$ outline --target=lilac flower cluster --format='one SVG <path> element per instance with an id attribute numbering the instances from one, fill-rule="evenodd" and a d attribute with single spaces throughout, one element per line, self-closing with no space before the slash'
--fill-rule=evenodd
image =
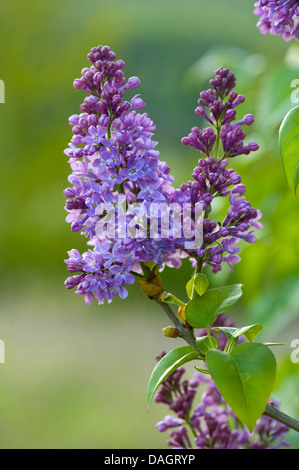
<path id="1" fill-rule="evenodd" d="M 189 255 L 196 261 L 201 260 L 201 265 L 210 264 L 213 272 L 221 270 L 221 264 L 224 260 L 230 268 L 241 259 L 235 254 L 240 250 L 236 245 L 241 238 L 250 243 L 256 242 L 256 238 L 253 234 L 254 230 L 262 228 L 258 220 L 261 216 L 260 211 L 254 209 L 244 196 L 246 190 L 245 185 L 241 184 L 241 177 L 232 169 L 227 169 L 228 163 L 228 158 L 243 154 L 247 154 L 258 149 L 258 145 L 253 142 L 244 145 L 245 134 L 241 126 L 253 124 L 253 115 L 246 115 L 243 119 L 233 122 L 236 117 L 236 107 L 245 101 L 245 97 L 232 91 L 236 83 L 234 74 L 227 69 L 220 69 L 216 71 L 215 79 L 210 81 L 212 88 L 200 93 L 199 106 L 195 111 L 197 115 L 201 116 L 212 126 L 201 130 L 197 127 L 193 127 L 190 134 L 182 139 L 183 145 L 189 145 L 197 149 L 207 157 L 200 159 L 192 174 L 193 180 L 181 186 L 179 196 L 180 200 L 191 201 L 192 207 L 199 201 L 205 211 L 203 221 L 203 243 L 195 252 L 189 251 Z M 210 220 L 211 204 L 215 197 L 229 197 L 230 206 L 222 223 L 218 223 L 214 220 Z M 175 196 L 179 197 L 176 191 Z M 210 155 L 214 152 L 214 157 Z"/>
<path id="2" fill-rule="evenodd" d="M 236 106 L 244 101 L 244 97 L 234 92 L 235 76 L 226 69 L 219 69 L 211 83 L 212 89 L 201 93 L 196 113 L 206 119 L 212 127 L 200 131 L 196 127 L 182 142 L 198 148 L 207 157 L 200 160 L 192 175 L 193 179 L 178 189 L 174 188 L 169 166 L 160 160 L 156 145 L 152 138 L 155 127 L 148 115 L 137 112 L 145 106 L 138 93 L 129 101 L 124 100 L 124 93 L 139 86 L 139 78 L 133 77 L 126 80 L 123 73 L 124 62 L 117 59 L 108 46 L 99 46 L 92 49 L 88 56 L 91 66 L 82 70 L 81 77 L 74 81 L 74 87 L 89 93 L 81 105 L 81 113 L 71 116 L 69 120 L 74 135 L 66 151 L 72 172 L 69 178 L 70 187 L 65 190 L 66 209 L 69 213 L 66 219 L 74 232 L 79 231 L 88 238 L 89 249 L 81 255 L 76 249 L 70 251 L 66 263 L 72 276 L 64 282 L 68 289 L 75 288 L 77 294 L 84 295 L 88 305 L 93 298 L 101 304 L 117 295 L 124 299 L 128 294 L 126 285 L 135 283 L 135 276 L 144 274 L 140 263 L 152 262 L 162 269 L 164 265 L 179 268 L 182 258 L 189 257 L 193 263 L 209 264 L 213 272 L 219 271 L 224 260 L 230 267 L 239 261 L 237 242 L 242 239 L 250 243 L 256 241 L 253 231 L 261 227 L 258 221 L 261 215 L 244 199 L 245 186 L 241 184 L 241 178 L 233 169 L 227 169 L 228 158 L 247 153 L 258 148 L 255 143 L 243 144 L 245 136 L 241 126 L 252 124 L 253 118 L 250 114 L 235 123 Z M 228 196 L 230 206 L 221 224 L 209 218 L 214 198 Z M 199 231 L 201 243 L 189 245 Z M 183 226 L 187 219 L 191 231 L 186 234 Z M 224 154 L 219 157 L 220 141 Z M 185 206 L 190 207 L 190 212 L 186 216 Z M 153 212 L 153 205 L 158 205 L 157 211 Z M 196 213 L 199 206 L 202 214 Z"/>
<path id="3" fill-rule="evenodd" d="M 69 273 L 78 273 L 66 280 L 66 288 L 76 288 L 76 294 L 84 294 L 87 304 L 95 298 L 100 304 L 118 294 L 122 298 L 127 296 L 126 285 L 136 281 L 132 272 L 140 272 L 139 262 L 152 261 L 160 266 L 164 263 L 180 265 L 173 241 L 150 239 L 146 232 L 136 237 L 120 236 L 119 231 L 130 226 L 135 227 L 136 215 L 133 208 L 127 210 L 126 204 L 139 203 L 138 211 L 148 215 L 151 201 L 165 202 L 168 197 L 173 179 L 169 174 L 170 170 L 166 163 L 159 160 L 159 152 L 155 149 L 156 143 L 152 139 L 152 134 L 155 127 L 147 114 L 137 112 L 145 106 L 139 95 L 135 95 L 129 102 L 123 99 L 126 90 L 138 88 L 140 82 L 136 76 L 126 80 L 122 71 L 125 65 L 122 60 L 115 60 L 115 55 L 108 46 L 97 46 L 87 55 L 92 67 L 82 69 L 82 77 L 74 80 L 74 88 L 85 90 L 88 94 L 81 106 L 81 114 L 71 116 L 69 120 L 74 135 L 66 151 L 72 171 L 68 181 L 73 185 L 65 190 L 66 201 L 67 219 L 73 231 L 81 231 L 89 240 L 90 249 L 82 255 L 76 250 L 70 250 L 67 262 Z M 116 226 L 118 233 L 113 232 Z"/>
<path id="4" fill-rule="evenodd" d="M 290 41 L 293 38 L 299 40 L 299 4 L 297 0 L 259 0 L 255 2 L 255 7 L 254 13 L 261 18 L 257 24 L 262 34 L 270 33 L 270 34 L 282 36 L 286 41 Z"/>
<path id="5" fill-rule="evenodd" d="M 285 440 L 285 436 L 289 429 L 282 424 L 264 415 L 259 418 L 252 433 L 240 422 L 223 399 L 214 382 L 203 374 L 195 373 L 191 381 L 183 380 L 185 369 L 181 367 L 167 377 L 156 393 L 155 402 L 166 404 L 172 413 L 156 424 L 157 429 L 161 432 L 169 431 L 170 440 L 166 443 L 173 448 L 182 449 L 196 448 L 201 449 L 276 449 L 290 446 Z M 195 405 L 198 386 L 203 386 L 200 403 Z M 166 353 L 162 353 L 157 359 L 158 361 Z M 279 403 L 275 403 L 276 408 Z"/>
<path id="6" fill-rule="evenodd" d="M 266 416 L 262 416 L 257 422 L 254 431 L 250 434 L 247 428 L 242 425 L 230 409 L 223 399 L 214 383 L 201 374 L 196 373 L 190 381 L 179 381 L 177 377 L 185 371 L 181 368 L 176 378 L 172 379 L 172 390 L 167 389 L 170 397 L 168 401 L 164 401 L 177 415 L 168 415 L 155 426 L 161 433 L 171 429 L 168 445 L 173 448 L 182 449 L 194 448 L 201 449 L 276 449 L 289 446 L 285 439 L 288 428 L 284 425 Z M 206 386 L 200 402 L 190 413 L 197 389 L 201 384 Z M 177 393 L 176 399 L 173 390 Z"/>

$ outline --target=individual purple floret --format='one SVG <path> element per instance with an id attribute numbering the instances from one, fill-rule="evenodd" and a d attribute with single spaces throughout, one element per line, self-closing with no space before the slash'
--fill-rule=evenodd
<path id="1" fill-rule="evenodd" d="M 262 34 L 270 33 L 270 34 L 282 36 L 287 42 L 294 38 L 299 40 L 299 5 L 297 0 L 259 0 L 255 2 L 255 7 L 254 14 L 260 17 L 260 19 L 257 24 Z"/>
<path id="2" fill-rule="evenodd" d="M 194 448 L 201 449 L 276 449 L 290 446 L 285 440 L 285 436 L 289 428 L 267 416 L 262 415 L 258 420 L 252 433 L 239 421 L 221 396 L 215 384 L 207 375 L 196 373 L 190 381 L 182 379 L 186 369 L 181 367 L 168 376 L 159 388 L 154 398 L 157 403 L 163 403 L 167 405 L 172 413 L 156 424 L 156 428 L 161 432 L 169 431 L 169 439 L 167 443 L 171 448 L 184 449 Z M 204 390 L 199 399 L 196 393 L 199 387 Z M 162 353 L 157 359 L 161 358 L 166 353 Z M 279 403 L 274 403 L 277 408 Z M 198 404 L 197 398 L 200 400 Z"/>

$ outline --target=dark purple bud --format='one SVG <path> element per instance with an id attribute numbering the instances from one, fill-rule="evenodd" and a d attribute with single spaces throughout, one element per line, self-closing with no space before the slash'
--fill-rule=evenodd
<path id="1" fill-rule="evenodd" d="M 250 124 L 251 126 L 254 121 L 254 116 L 251 114 L 247 114 L 249 115 L 245 115 L 243 119 L 244 119 L 245 124 L 249 126 Z"/>
<path id="2" fill-rule="evenodd" d="M 139 96 L 141 95 L 136 95 L 132 98 L 131 103 L 132 107 L 135 109 L 141 109 L 145 107 L 145 104 L 141 98 Z"/>
<path id="3" fill-rule="evenodd" d="M 125 62 L 122 60 L 117 60 L 115 63 L 116 68 L 119 70 L 123 69 L 125 66 Z"/>
<path id="4" fill-rule="evenodd" d="M 88 124 L 89 126 L 94 125 L 96 125 L 97 124 L 99 119 L 97 115 L 95 114 L 90 114 L 92 115 L 88 116 Z"/>
<path id="5" fill-rule="evenodd" d="M 82 84 L 81 79 L 75 79 L 73 83 L 74 88 L 76 89 L 80 89 L 82 88 Z"/>
<path id="6" fill-rule="evenodd" d="M 110 124 L 110 120 L 108 116 L 104 114 L 104 115 L 101 116 L 99 120 L 99 125 L 105 127 L 106 127 Z"/>
<path id="7" fill-rule="evenodd" d="M 79 116 L 76 114 L 77 115 L 73 115 L 69 117 L 69 124 L 72 126 L 78 125 L 79 121 Z"/>
<path id="8" fill-rule="evenodd" d="M 129 88 L 133 89 L 137 88 L 140 84 L 140 81 L 138 77 L 132 77 L 130 78 L 129 78 L 128 82 Z"/>
<path id="9" fill-rule="evenodd" d="M 97 86 L 103 81 L 104 77 L 103 73 L 102 72 L 98 72 L 93 76 L 93 80 L 94 82 Z"/>
<path id="10" fill-rule="evenodd" d="M 251 152 L 252 151 L 257 151 L 259 148 L 258 144 L 254 142 L 250 142 L 248 145 L 248 146 Z"/>

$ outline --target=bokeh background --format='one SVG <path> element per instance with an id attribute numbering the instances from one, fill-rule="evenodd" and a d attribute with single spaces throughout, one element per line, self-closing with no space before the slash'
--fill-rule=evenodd
<path id="1" fill-rule="evenodd" d="M 208 81 L 219 66 L 229 66 L 236 73 L 238 81 L 237 92 L 246 94 L 247 99 L 240 113 L 255 113 L 256 119 L 249 138 L 258 142 L 261 149 L 252 156 L 235 159 L 232 163 L 248 187 L 248 197 L 254 206 L 262 210 L 264 227 L 257 244 L 242 248 L 242 261 L 231 274 L 228 269 L 210 278 L 211 286 L 239 282 L 244 283 L 244 296 L 231 313 L 238 325 L 258 322 L 267 326 L 260 339 L 286 343 L 275 349 L 279 370 L 273 396 L 281 402 L 281 409 L 299 419 L 299 365 L 290 361 L 290 341 L 299 337 L 298 309 L 299 303 L 298 257 L 299 253 L 299 201 L 292 196 L 283 176 L 277 146 L 277 133 L 281 121 L 291 106 L 292 80 L 299 78 L 299 53 L 295 43 L 285 43 L 280 37 L 260 36 L 253 13 L 253 0 L 109 0 L 71 0 L 44 2 L 36 0 L 13 0 L 0 5 L 0 77 L 5 83 L 5 103 L 0 105 L 1 172 L 0 199 L 0 337 L 6 345 L 6 365 L 0 364 L 0 448 L 166 448 L 167 436 L 156 431 L 154 424 L 169 412 L 163 405 L 153 404 L 150 412 L 146 413 L 145 390 L 157 353 L 173 348 L 175 344 L 163 337 L 161 329 L 169 323 L 158 308 L 143 296 L 136 285 L 130 287 L 129 298 L 124 301 L 115 299 L 110 306 L 85 305 L 83 299 L 66 290 L 63 283 L 67 275 L 64 259 L 71 248 L 85 249 L 85 238 L 71 232 L 65 220 L 63 189 L 67 186 L 68 164 L 63 152 L 72 136 L 67 117 L 78 112 L 85 93 L 73 89 L 72 82 L 87 64 L 86 56 L 93 45 L 108 44 L 126 63 L 125 76 L 139 75 L 141 82 L 140 92 L 147 105 L 146 110 L 157 125 L 156 135 L 162 159 L 169 163 L 178 186 L 189 178 L 198 157 L 194 151 L 181 145 L 180 140 L 192 126 L 200 124 L 194 111 L 200 90 L 208 87 Z M 165 286 L 186 299 L 185 284 L 191 274 L 190 264 L 185 262 L 179 276 L 175 270 L 164 270 Z M 291 432 L 288 439 L 293 448 L 299 448 L 298 434 Z"/>

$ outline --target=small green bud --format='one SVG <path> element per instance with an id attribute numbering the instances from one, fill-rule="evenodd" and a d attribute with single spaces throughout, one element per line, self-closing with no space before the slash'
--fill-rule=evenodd
<path id="1" fill-rule="evenodd" d="M 164 328 L 162 330 L 165 337 L 172 338 L 177 338 L 179 336 L 179 332 L 178 329 L 172 326 L 168 326 Z"/>
<path id="2" fill-rule="evenodd" d="M 180 306 L 177 313 L 179 318 L 180 318 L 183 323 L 185 324 L 187 320 L 186 319 L 185 310 L 185 306 Z"/>

